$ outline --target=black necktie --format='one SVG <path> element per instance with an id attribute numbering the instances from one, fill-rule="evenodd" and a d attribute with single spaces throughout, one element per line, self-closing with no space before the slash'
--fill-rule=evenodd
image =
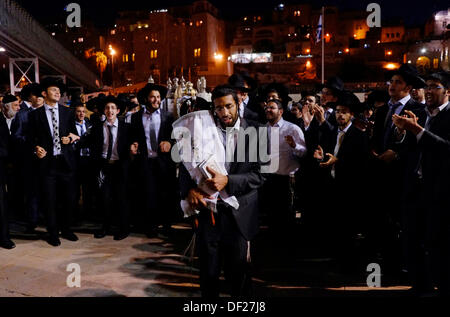
<path id="1" fill-rule="evenodd" d="M 153 121 L 153 118 L 150 114 L 150 143 L 153 151 L 156 152 L 158 151 L 158 148 L 156 136 L 156 127 Z"/>
<path id="2" fill-rule="evenodd" d="M 107 155 L 106 159 L 109 160 L 111 159 L 113 144 L 113 140 L 112 129 L 111 131 L 112 127 L 113 126 L 107 125 L 109 133 L 109 142 L 108 146 Z"/>
<path id="3" fill-rule="evenodd" d="M 395 114 L 396 109 L 403 104 L 399 103 L 395 103 L 397 104 L 390 105 L 390 110 L 388 111 L 388 115 L 387 115 L 385 128 L 384 143 L 384 149 L 387 150 L 389 142 L 392 132 L 393 128 L 392 119 L 392 115 Z"/>

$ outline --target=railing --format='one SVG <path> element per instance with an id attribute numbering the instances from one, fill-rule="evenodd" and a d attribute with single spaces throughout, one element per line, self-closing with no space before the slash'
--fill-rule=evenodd
<path id="1" fill-rule="evenodd" d="M 4 34 L 28 50 L 28 54 L 32 53 L 43 62 L 75 82 L 87 88 L 94 89 L 98 89 L 99 81 L 96 75 L 91 71 L 69 51 L 65 48 L 57 41 L 28 13 L 25 10 L 12 0 L 0 0 L 0 37 Z"/>

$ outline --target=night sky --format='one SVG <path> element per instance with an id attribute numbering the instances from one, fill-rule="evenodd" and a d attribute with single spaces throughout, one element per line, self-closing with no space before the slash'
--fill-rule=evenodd
<path id="1" fill-rule="evenodd" d="M 313 7 L 319 7 L 323 4 L 336 5 L 340 8 L 348 9 L 365 10 L 368 3 L 375 2 L 380 4 L 381 8 L 382 20 L 403 19 L 408 26 L 424 24 L 431 14 L 437 11 L 445 10 L 450 6 L 448 0 L 430 0 L 419 2 L 408 0 L 327 0 L 323 1 L 301 0 L 288 0 L 284 1 L 280 0 L 226 0 L 211 0 L 209 1 L 219 8 L 221 13 L 227 18 L 236 17 L 236 12 L 239 12 L 239 16 L 265 9 L 270 10 L 280 3 L 313 3 Z M 192 0 L 124 0 L 121 1 L 113 0 L 15 0 L 20 4 L 40 22 L 44 24 L 50 23 L 65 19 L 64 7 L 71 2 L 75 2 L 80 4 L 83 17 L 95 21 L 96 26 L 101 27 L 109 27 L 113 25 L 116 12 L 123 10 L 151 9 L 166 8 L 170 6 L 189 4 L 193 2 Z"/>

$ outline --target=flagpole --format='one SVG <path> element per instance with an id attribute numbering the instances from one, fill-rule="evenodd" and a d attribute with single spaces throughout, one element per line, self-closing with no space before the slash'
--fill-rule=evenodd
<path id="1" fill-rule="evenodd" d="M 324 13 L 324 5 L 322 8 L 322 27 L 321 38 L 322 46 L 321 63 L 322 63 L 321 68 L 321 83 L 324 84 L 324 47 L 324 37 L 323 35 L 325 30 L 324 25 L 325 16 Z"/>

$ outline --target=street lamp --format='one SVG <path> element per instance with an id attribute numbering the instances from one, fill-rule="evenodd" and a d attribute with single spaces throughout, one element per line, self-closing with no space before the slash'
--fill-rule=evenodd
<path id="1" fill-rule="evenodd" d="M 114 89 L 114 57 L 116 53 L 116 52 L 112 47 L 112 45 L 109 45 L 109 52 L 111 56 L 111 61 L 112 77 L 112 86 Z"/>
<path id="2" fill-rule="evenodd" d="M 0 47 L 0 52 L 5 52 L 6 51 L 4 47 Z"/>

